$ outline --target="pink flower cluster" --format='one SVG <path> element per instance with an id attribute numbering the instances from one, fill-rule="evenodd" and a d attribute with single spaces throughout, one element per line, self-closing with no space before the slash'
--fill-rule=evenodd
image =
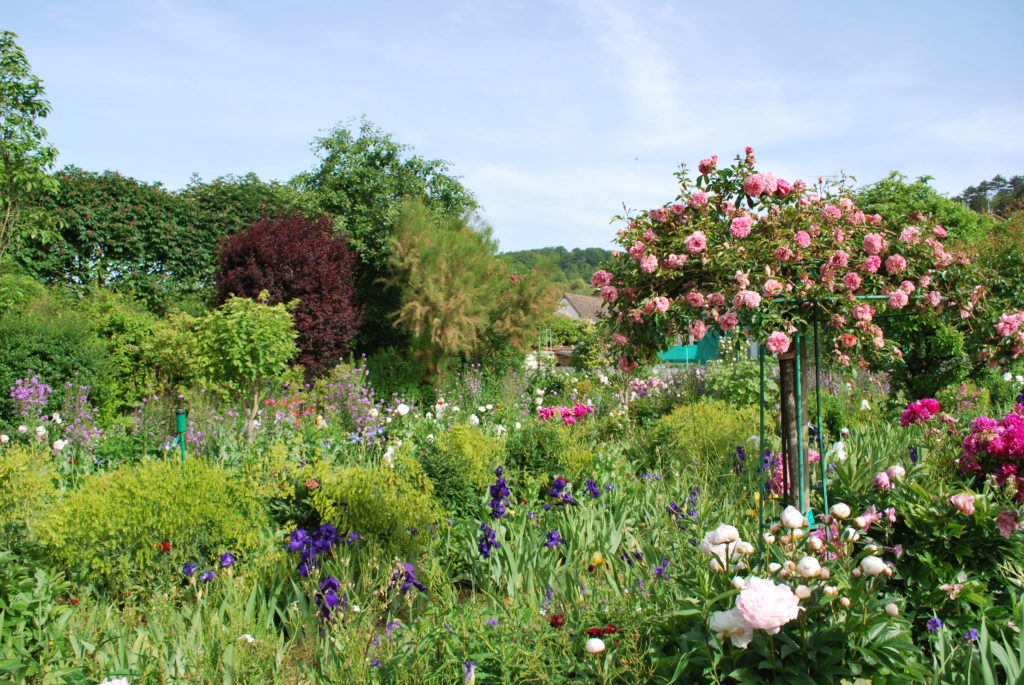
<path id="1" fill-rule="evenodd" d="M 1017 359 L 1024 351 L 1024 310 L 1014 311 L 1001 314 L 999 320 L 995 325 L 995 332 L 1001 337 L 1007 339 L 1010 355 L 1013 359 Z"/>
<path id="2" fill-rule="evenodd" d="M 938 401 L 932 398 L 927 398 L 908 404 L 901 416 L 901 426 L 906 427 L 912 424 L 918 424 L 922 423 L 941 411 L 941 407 Z"/>
<path id="3" fill-rule="evenodd" d="M 540 407 L 537 409 L 538 417 L 542 420 L 546 421 L 556 417 L 561 418 L 563 425 L 571 425 L 575 424 L 577 420 L 582 418 L 588 414 L 594 412 L 594 408 L 578 402 L 574 407 L 554 406 Z"/>
<path id="4" fill-rule="evenodd" d="M 1015 499 L 1019 503 L 1024 501 L 1024 474 L 1020 474 L 1020 466 L 1024 458 L 1024 405 L 1018 404 L 1003 418 L 997 421 L 986 416 L 979 416 L 973 420 L 970 434 L 963 440 L 959 468 L 965 474 L 976 473 L 980 479 L 991 474 L 998 486 L 1008 485 L 1015 490 Z"/>

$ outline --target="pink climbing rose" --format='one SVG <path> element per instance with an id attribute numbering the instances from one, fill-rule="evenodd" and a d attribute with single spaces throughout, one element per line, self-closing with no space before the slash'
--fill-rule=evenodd
<path id="1" fill-rule="evenodd" d="M 707 246 L 707 237 L 700 231 L 694 231 L 685 241 L 685 246 L 688 252 L 692 254 L 697 254 L 704 251 Z"/>
<path id="2" fill-rule="evenodd" d="M 750 234 L 752 225 L 752 221 L 750 217 L 742 216 L 733 219 L 730 226 L 730 232 L 732 236 L 739 239 L 747 237 Z"/>
<path id="3" fill-rule="evenodd" d="M 774 331 L 767 338 L 767 349 L 774 354 L 779 355 L 786 353 L 790 349 L 791 339 L 786 334 L 780 331 Z"/>

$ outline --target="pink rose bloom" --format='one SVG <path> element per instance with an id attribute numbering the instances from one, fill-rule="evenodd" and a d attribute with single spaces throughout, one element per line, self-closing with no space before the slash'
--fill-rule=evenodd
<path id="1" fill-rule="evenodd" d="M 891 255 L 885 260 L 886 271 L 891 274 L 902 272 L 906 269 L 907 265 L 906 259 L 900 255 L 897 254 Z"/>
<path id="2" fill-rule="evenodd" d="M 719 318 L 719 326 L 723 332 L 729 332 L 735 328 L 738 323 L 738 315 L 734 312 L 728 312 Z"/>
<path id="3" fill-rule="evenodd" d="M 792 259 L 794 255 L 793 251 L 788 247 L 782 246 L 775 249 L 775 258 L 779 261 L 784 262 L 788 261 Z"/>
<path id="4" fill-rule="evenodd" d="M 739 239 L 747 237 L 751 233 L 752 220 L 748 217 L 744 216 L 742 217 L 738 217 L 733 219 L 730 226 L 730 232 L 732 236 Z"/>
<path id="5" fill-rule="evenodd" d="M 797 180 L 793 182 L 792 186 L 794 191 L 798 191 L 797 192 L 805 190 L 807 186 L 806 182 L 801 179 L 797 179 Z"/>
<path id="6" fill-rule="evenodd" d="M 947 231 L 940 225 L 936 225 L 933 230 L 934 234 L 938 237 L 943 238 L 947 236 Z"/>
<path id="7" fill-rule="evenodd" d="M 889 475 L 883 471 L 876 474 L 874 478 L 874 486 L 879 489 L 884 490 L 889 490 L 891 487 L 891 481 Z"/>
<path id="8" fill-rule="evenodd" d="M 889 294 L 888 301 L 889 306 L 895 309 L 901 309 L 907 305 L 909 301 L 908 295 L 903 290 L 895 290 Z"/>
<path id="9" fill-rule="evenodd" d="M 741 290 L 733 297 L 733 304 L 737 309 L 748 308 L 755 308 L 759 306 L 762 298 L 757 292 L 749 290 Z"/>
<path id="10" fill-rule="evenodd" d="M 767 192 L 770 184 L 769 180 L 766 176 L 759 174 L 752 174 L 745 179 L 743 186 L 745 193 L 753 197 L 757 197 Z"/>
<path id="11" fill-rule="evenodd" d="M 708 206 L 708 195 L 705 191 L 697 190 L 690 197 L 689 204 L 695 208 Z"/>
<path id="12" fill-rule="evenodd" d="M 682 266 L 687 261 L 688 257 L 684 255 L 669 254 L 666 260 L 666 265 L 670 268 L 678 268 Z"/>
<path id="13" fill-rule="evenodd" d="M 646 245 L 642 242 L 638 240 L 634 242 L 633 246 L 629 248 L 629 253 L 632 258 L 638 260 L 642 258 L 646 252 Z"/>
<path id="14" fill-rule="evenodd" d="M 626 374 L 630 374 L 637 368 L 637 363 L 629 361 L 626 357 L 621 357 L 618 361 L 617 365 L 620 371 Z"/>
<path id="15" fill-rule="evenodd" d="M 969 516 L 973 515 L 975 512 L 975 500 L 974 496 L 967 493 L 960 493 L 950 497 L 949 502 L 962 514 Z"/>
<path id="16" fill-rule="evenodd" d="M 724 305 L 726 300 L 724 296 L 720 293 L 711 293 L 707 296 L 707 300 L 710 306 L 715 307 L 720 307 Z"/>
<path id="17" fill-rule="evenodd" d="M 995 325 L 995 329 L 998 335 L 1005 337 L 1010 337 L 1017 331 L 1024 319 L 1024 313 L 1020 312 L 1014 313 L 1004 313 L 1000 315 L 1000 319 Z"/>
<path id="18" fill-rule="evenodd" d="M 690 321 L 688 328 L 689 333 L 694 339 L 698 341 L 703 339 L 707 332 L 707 327 L 703 320 L 695 319 Z"/>
<path id="19" fill-rule="evenodd" d="M 887 244 L 883 236 L 877 233 L 870 233 L 865 235 L 863 242 L 863 249 L 870 255 L 878 255 L 886 249 Z"/>
<path id="20" fill-rule="evenodd" d="M 670 304 L 669 299 L 663 296 L 659 296 L 652 299 L 649 304 L 652 308 L 655 311 L 663 313 L 668 311 Z"/>
<path id="21" fill-rule="evenodd" d="M 792 184 L 786 180 L 781 178 L 777 180 L 777 187 L 775 193 L 780 196 L 787 196 L 792 190 Z"/>
<path id="22" fill-rule="evenodd" d="M 718 157 L 717 155 L 710 156 L 712 157 L 701 160 L 698 165 L 698 169 L 701 174 L 704 175 L 710 174 L 716 168 Z"/>
<path id="23" fill-rule="evenodd" d="M 837 219 L 842 216 L 842 212 L 839 208 L 832 204 L 828 204 L 822 211 L 822 215 L 827 218 L 833 219 Z"/>
<path id="24" fill-rule="evenodd" d="M 741 271 L 735 271 L 734 278 L 741 289 L 746 289 L 750 283 L 749 278 L 749 274 Z"/>
<path id="25" fill-rule="evenodd" d="M 1001 535 L 1007 538 L 1011 537 L 1014 531 L 1019 527 L 1020 521 L 1019 516 L 1016 512 L 1008 510 L 1001 510 L 996 518 L 997 527 Z"/>
<path id="26" fill-rule="evenodd" d="M 769 279 L 764 282 L 763 289 L 764 295 L 769 298 L 771 298 L 784 291 L 784 287 L 781 282 L 775 279 Z"/>
<path id="27" fill-rule="evenodd" d="M 602 299 L 606 302 L 611 303 L 616 301 L 618 297 L 618 290 L 613 286 L 609 286 L 602 287 L 601 295 Z"/>
<path id="28" fill-rule="evenodd" d="M 881 225 L 882 221 L 882 216 L 877 213 L 868 218 L 871 224 L 876 226 Z"/>
<path id="29" fill-rule="evenodd" d="M 921 288 L 926 288 L 930 285 L 931 281 L 931 275 L 925 274 L 919 279 L 919 283 Z"/>
<path id="30" fill-rule="evenodd" d="M 898 478 L 902 478 L 906 476 L 906 471 L 903 466 L 898 464 L 894 464 L 887 468 L 886 472 L 890 479 L 894 480 Z"/>
<path id="31" fill-rule="evenodd" d="M 695 307 L 702 307 L 705 303 L 705 297 L 700 292 L 692 291 L 686 295 L 686 299 L 689 305 Z"/>
<path id="32" fill-rule="evenodd" d="M 613 333 L 611 337 L 612 342 L 618 345 L 625 345 L 628 343 L 628 339 L 623 335 L 619 333 Z"/>
<path id="33" fill-rule="evenodd" d="M 647 255 L 640 259 L 640 266 L 641 270 L 647 273 L 652 273 L 658 269 L 658 261 L 656 255 Z"/>
<path id="34" fill-rule="evenodd" d="M 875 314 L 875 310 L 871 305 L 865 304 L 860 304 L 853 307 L 853 316 L 859 321 L 870 322 Z"/>
<path id="35" fill-rule="evenodd" d="M 836 242 L 839 243 L 845 242 L 846 238 L 845 232 L 841 228 L 837 228 L 833 230 L 833 237 Z"/>
<path id="36" fill-rule="evenodd" d="M 766 345 L 769 351 L 777 355 L 785 354 L 789 349 L 791 344 L 791 339 L 784 333 L 780 331 L 774 331 L 767 337 Z"/>
<path id="37" fill-rule="evenodd" d="M 839 250 L 830 256 L 829 261 L 830 265 L 837 268 L 843 268 L 847 266 L 849 261 L 849 256 L 845 251 Z"/>
<path id="38" fill-rule="evenodd" d="M 862 281 L 859 275 L 853 272 L 849 272 L 843 278 L 843 284 L 850 290 L 856 290 L 862 285 Z"/>
<path id="39" fill-rule="evenodd" d="M 592 284 L 596 287 L 600 288 L 605 286 L 610 285 L 613 277 L 611 273 L 603 270 L 599 270 L 593 274 L 592 280 Z"/>
<path id="40" fill-rule="evenodd" d="M 613 250 L 612 253 L 612 257 L 615 258 L 619 258 L 621 254 L 622 253 L 618 250 Z"/>
<path id="41" fill-rule="evenodd" d="M 867 257 L 863 265 L 863 270 L 869 273 L 877 273 L 881 266 L 881 257 L 873 255 L 868 257 Z"/>
<path id="42" fill-rule="evenodd" d="M 670 206 L 670 210 L 674 215 L 680 216 L 684 214 L 686 210 L 686 205 L 677 203 Z"/>
<path id="43" fill-rule="evenodd" d="M 919 231 L 917 227 L 909 226 L 904 228 L 898 239 L 902 242 L 915 244 L 920 242 Z"/>
<path id="44" fill-rule="evenodd" d="M 912 294 L 916 290 L 916 286 L 912 281 L 908 280 L 904 280 L 900 285 L 900 289 L 909 294 Z"/>
<path id="45" fill-rule="evenodd" d="M 694 231 L 685 241 L 685 246 L 688 252 L 692 254 L 697 254 L 704 251 L 707 246 L 707 240 L 705 235 L 699 231 Z"/>
<path id="46" fill-rule="evenodd" d="M 856 225 L 861 225 L 865 223 L 866 219 L 864 212 L 858 211 L 853 213 L 850 217 L 850 222 Z"/>
<path id="47" fill-rule="evenodd" d="M 649 210 L 650 217 L 656 221 L 660 222 L 664 222 L 668 217 L 667 212 L 661 208 Z"/>
<path id="48" fill-rule="evenodd" d="M 848 333 L 844 333 L 839 336 L 839 341 L 843 347 L 853 347 L 857 345 L 858 341 L 856 336 L 852 334 Z"/>
<path id="49" fill-rule="evenodd" d="M 643 238 L 646 242 L 651 243 L 655 242 L 657 238 L 657 234 L 649 227 L 644 234 Z"/>
<path id="50" fill-rule="evenodd" d="M 798 246 L 802 248 L 806 248 L 810 246 L 811 242 L 811 238 L 809 234 L 805 231 L 801 230 L 796 233 L 795 237 L 795 241 Z"/>
<path id="51" fill-rule="evenodd" d="M 843 211 L 851 211 L 854 207 L 854 203 L 850 198 L 844 197 L 839 200 L 839 204 Z"/>
<path id="52" fill-rule="evenodd" d="M 737 597 L 735 606 L 743 620 L 752 628 L 764 630 L 771 634 L 777 633 L 782 626 L 798 617 L 800 609 L 799 599 L 787 585 L 776 585 L 772 580 L 755 577 L 748 579 L 743 589 Z"/>
<path id="53" fill-rule="evenodd" d="M 941 294 L 937 291 L 931 291 L 925 295 L 925 300 L 932 308 L 937 307 L 941 302 Z"/>

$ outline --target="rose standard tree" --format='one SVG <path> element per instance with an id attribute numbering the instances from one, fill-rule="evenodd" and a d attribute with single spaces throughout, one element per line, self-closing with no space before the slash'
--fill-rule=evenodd
<path id="1" fill-rule="evenodd" d="M 593 274 L 593 284 L 600 289 L 615 330 L 612 339 L 620 370 L 628 374 L 680 335 L 700 341 L 710 329 L 745 335 L 763 344 L 779 359 L 783 448 L 789 459 L 789 474 L 800 470 L 795 389 L 795 339 L 821 326 L 826 350 L 838 364 L 898 363 L 902 350 L 888 341 L 876 317 L 888 313 L 933 317 L 948 312 L 957 323 L 971 326 L 984 292 L 970 276 L 969 260 L 964 254 L 946 249 L 946 230 L 923 219 L 907 225 L 894 225 L 877 214 L 868 216 L 855 205 L 845 188 L 819 180 L 814 187 L 758 171 L 751 147 L 731 167 L 719 168 L 717 155 L 699 162 L 697 180 L 691 181 L 684 166 L 677 175 L 682 189 L 676 201 L 629 218 L 616 237 L 623 250 L 614 252 L 608 267 Z"/>

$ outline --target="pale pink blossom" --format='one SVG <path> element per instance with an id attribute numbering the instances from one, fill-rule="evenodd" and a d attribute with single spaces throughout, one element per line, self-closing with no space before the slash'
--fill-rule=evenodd
<path id="1" fill-rule="evenodd" d="M 889 467 L 886 470 L 887 475 L 892 479 L 903 478 L 906 474 L 906 470 L 902 465 L 898 464 L 894 464 Z"/>
<path id="2" fill-rule="evenodd" d="M 708 206 L 708 195 L 705 191 L 697 190 L 690 197 L 689 202 L 692 207 L 696 208 Z"/>
<path id="3" fill-rule="evenodd" d="M 845 251 L 839 250 L 829 256 L 829 264 L 834 267 L 839 268 L 843 268 L 847 266 L 849 261 L 849 256 Z"/>
<path id="4" fill-rule="evenodd" d="M 887 243 L 882 235 L 878 233 L 869 233 L 864 236 L 863 243 L 863 249 L 870 255 L 878 255 L 886 249 Z"/>
<path id="5" fill-rule="evenodd" d="M 789 247 L 781 246 L 775 249 L 775 257 L 778 261 L 785 262 L 790 261 L 794 256 L 793 251 Z"/>
<path id="6" fill-rule="evenodd" d="M 685 214 L 686 208 L 685 204 L 675 203 L 669 207 L 670 211 L 677 216 L 681 216 Z"/>
<path id="7" fill-rule="evenodd" d="M 865 271 L 869 273 L 877 273 L 881 266 L 881 257 L 873 255 L 866 258 L 862 268 Z"/>
<path id="8" fill-rule="evenodd" d="M 601 295 L 602 299 L 606 302 L 611 303 L 616 301 L 618 297 L 618 291 L 616 287 L 608 285 L 602 288 Z"/>
<path id="9" fill-rule="evenodd" d="M 724 305 L 726 301 L 724 296 L 720 293 L 714 292 L 716 293 L 711 293 L 707 296 L 708 304 L 713 307 L 720 307 Z"/>
<path id="10" fill-rule="evenodd" d="M 755 291 L 749 290 L 741 290 L 733 297 L 733 305 L 738 309 L 748 308 L 750 309 L 758 307 L 761 302 L 761 295 Z"/>
<path id="11" fill-rule="evenodd" d="M 782 626 L 798 617 L 800 609 L 799 599 L 787 585 L 777 585 L 772 580 L 755 577 L 748 579 L 744 588 L 736 598 L 736 608 L 742 618 L 751 628 L 764 630 L 771 634 L 777 633 Z"/>
<path id="12" fill-rule="evenodd" d="M 809 234 L 805 231 L 801 230 L 796 233 L 795 237 L 795 241 L 798 246 L 802 248 L 806 248 L 810 246 L 811 242 L 811 238 Z"/>
<path id="13" fill-rule="evenodd" d="M 707 246 L 707 238 L 701 231 L 694 231 L 685 241 L 686 250 L 692 254 L 697 254 L 704 251 Z"/>
<path id="14" fill-rule="evenodd" d="M 844 333 L 839 336 L 839 341 L 842 346 L 847 348 L 856 346 L 858 342 L 857 336 L 849 333 Z"/>
<path id="15" fill-rule="evenodd" d="M 916 285 L 912 281 L 908 280 L 903 280 L 900 285 L 900 289 L 909 294 L 912 294 L 916 289 Z"/>
<path id="16" fill-rule="evenodd" d="M 916 244 L 921 241 L 919 228 L 913 226 L 909 226 L 904 228 L 899 237 L 900 241 L 905 243 Z"/>
<path id="17" fill-rule="evenodd" d="M 938 307 L 941 302 L 941 294 L 937 291 L 931 291 L 925 295 L 925 301 L 932 307 Z"/>
<path id="18" fill-rule="evenodd" d="M 829 204 L 824 207 L 822 211 L 822 215 L 827 218 L 833 219 L 837 219 L 842 216 L 842 212 L 839 208 L 832 204 Z"/>
<path id="19" fill-rule="evenodd" d="M 669 254 L 666 259 L 666 265 L 670 268 L 678 268 L 682 266 L 687 261 L 688 257 L 685 255 Z"/>
<path id="20" fill-rule="evenodd" d="M 877 226 L 881 225 L 883 219 L 881 215 L 877 213 L 869 217 L 869 221 L 872 225 Z"/>
<path id="21" fill-rule="evenodd" d="M 857 274 L 853 272 L 849 272 L 843 278 L 843 284 L 850 290 L 856 290 L 861 287 L 862 282 L 861 277 Z"/>
<path id="22" fill-rule="evenodd" d="M 891 480 L 889 476 L 886 472 L 882 471 L 877 473 L 874 478 L 874 486 L 879 489 L 883 490 L 887 490 L 891 488 Z"/>
<path id="23" fill-rule="evenodd" d="M 947 236 L 947 232 L 945 228 L 940 225 L 936 225 L 933 230 L 934 234 L 938 237 L 943 238 Z"/>
<path id="24" fill-rule="evenodd" d="M 949 502 L 962 514 L 969 516 L 973 515 L 975 511 L 974 496 L 968 493 L 960 493 L 950 497 Z"/>
<path id="25" fill-rule="evenodd" d="M 766 176 L 759 174 L 752 174 L 745 179 L 743 184 L 744 192 L 752 197 L 757 197 L 767 192 L 770 184 L 769 180 Z"/>
<path id="26" fill-rule="evenodd" d="M 641 270 L 647 273 L 652 273 L 658 269 L 658 259 L 654 254 L 644 256 L 640 261 L 640 266 Z"/>
<path id="27" fill-rule="evenodd" d="M 768 350 L 774 354 L 779 355 L 786 353 L 789 349 L 791 344 L 791 339 L 784 333 L 780 331 L 774 331 L 768 336 L 766 344 Z"/>
<path id="28" fill-rule="evenodd" d="M 784 287 L 782 283 L 775 279 L 769 279 L 764 282 L 763 289 L 765 297 L 771 298 L 784 291 Z"/>
<path id="29" fill-rule="evenodd" d="M 734 312 L 728 312 L 719 318 L 719 326 L 723 332 L 730 332 L 738 325 L 738 315 Z"/>
<path id="30" fill-rule="evenodd" d="M 865 223 L 866 219 L 864 212 L 858 210 L 852 214 L 849 218 L 850 222 L 856 225 L 861 225 Z"/>
<path id="31" fill-rule="evenodd" d="M 705 303 L 705 299 L 704 295 L 700 293 L 695 291 L 690 291 L 686 296 L 686 300 L 690 306 L 697 307 L 702 307 Z"/>
<path id="32" fill-rule="evenodd" d="M 592 283 L 595 287 L 600 288 L 610 284 L 613 277 L 611 273 L 603 270 L 598 270 L 593 274 Z"/>
<path id="33" fill-rule="evenodd" d="M 1019 516 L 1016 512 L 1009 510 L 1001 510 L 996 518 L 996 525 L 1001 535 L 1007 538 L 1011 537 L 1014 531 L 1020 527 L 1020 520 Z"/>
<path id="34" fill-rule="evenodd" d="M 737 608 L 726 611 L 717 611 L 711 614 L 708 627 L 710 631 L 714 632 L 720 641 L 724 641 L 726 637 L 731 639 L 733 646 L 743 649 L 747 648 L 753 637 L 753 628 L 745 621 Z"/>
<path id="35" fill-rule="evenodd" d="M 889 294 L 888 301 L 889 306 L 895 309 L 901 309 L 907 305 L 909 301 L 908 295 L 903 290 L 894 290 Z"/>
<path id="36" fill-rule="evenodd" d="M 899 273 L 905 270 L 907 266 L 907 261 L 902 255 L 894 254 L 887 257 L 885 261 L 886 271 L 891 274 Z"/>
<path id="37" fill-rule="evenodd" d="M 649 210 L 649 216 L 656 221 L 660 222 L 664 222 L 668 218 L 668 214 L 665 210 L 661 208 Z"/>
<path id="38" fill-rule="evenodd" d="M 618 345 L 625 345 L 628 343 L 628 339 L 623 335 L 617 332 L 612 334 L 611 338 L 612 342 Z"/>
<path id="39" fill-rule="evenodd" d="M 730 227 L 730 232 L 733 237 L 740 239 L 747 237 L 751 231 L 752 221 L 750 217 L 742 216 L 732 219 Z"/>
<path id="40" fill-rule="evenodd" d="M 688 328 L 688 332 L 695 340 L 699 341 L 703 339 L 707 332 L 707 327 L 703 320 L 695 319 L 690 321 Z"/>
<path id="41" fill-rule="evenodd" d="M 636 260 L 640 260 L 646 253 L 647 246 L 641 241 L 637 240 L 633 244 L 628 251 L 631 257 Z"/>
<path id="42" fill-rule="evenodd" d="M 854 318 L 860 321 L 869 322 L 871 321 L 875 313 L 875 309 L 871 305 L 865 304 L 859 304 L 854 306 L 852 311 Z"/>
<path id="43" fill-rule="evenodd" d="M 734 278 L 741 289 L 746 289 L 750 284 L 749 275 L 747 272 L 739 271 L 735 271 Z"/>
<path id="44" fill-rule="evenodd" d="M 670 300 L 663 296 L 658 296 L 649 301 L 647 305 L 648 313 L 652 311 L 660 312 L 662 313 L 667 312 L 670 306 Z"/>

